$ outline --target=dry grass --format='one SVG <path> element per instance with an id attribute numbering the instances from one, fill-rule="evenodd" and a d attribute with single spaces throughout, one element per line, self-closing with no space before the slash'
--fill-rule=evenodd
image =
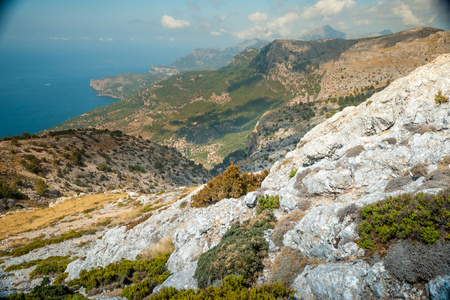
<path id="1" fill-rule="evenodd" d="M 97 209 L 108 203 L 115 201 L 125 196 L 126 196 L 125 192 L 120 194 L 100 194 L 87 196 L 80 199 L 68 200 L 53 207 L 38 208 L 30 212 L 19 212 L 5 216 L 6 217 L 0 219 L 0 239 L 6 238 L 13 235 L 30 230 L 35 230 L 40 228 L 44 228 L 56 223 L 64 218 L 68 216 L 73 216 L 89 209 Z"/>
<path id="2" fill-rule="evenodd" d="M 173 253 L 175 249 L 172 238 L 168 236 L 162 238 L 157 244 L 153 245 L 147 250 L 140 255 L 140 259 L 147 260 L 149 260 L 158 256 L 161 254 L 166 253 Z"/>

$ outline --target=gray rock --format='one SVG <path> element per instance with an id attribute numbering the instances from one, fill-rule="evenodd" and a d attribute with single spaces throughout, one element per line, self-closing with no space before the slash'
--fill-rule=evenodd
<path id="1" fill-rule="evenodd" d="M 299 223 L 295 225 L 294 229 L 287 232 L 284 237 L 283 244 L 289 247 L 298 249 L 304 255 L 311 258 L 326 259 L 330 258 L 337 259 L 341 259 L 346 257 L 363 255 L 357 246 L 353 242 L 358 236 L 356 230 L 356 224 L 349 221 L 348 216 L 341 222 L 338 216 L 338 210 L 344 207 L 341 205 L 316 207 L 310 210 L 307 214 Z"/>
<path id="2" fill-rule="evenodd" d="M 251 192 L 246 195 L 244 199 L 244 201 L 247 206 L 247 207 L 252 208 L 256 206 L 258 198 L 261 196 L 260 193 L 255 191 L 256 192 Z"/>
<path id="3" fill-rule="evenodd" d="M 426 287 L 429 297 L 433 300 L 437 300 L 450 299 L 450 274 L 448 274 L 444 276 L 439 276 L 429 282 Z"/>

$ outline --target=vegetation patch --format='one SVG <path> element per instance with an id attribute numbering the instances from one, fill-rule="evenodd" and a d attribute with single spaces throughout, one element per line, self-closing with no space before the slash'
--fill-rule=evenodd
<path id="1" fill-rule="evenodd" d="M 137 219 L 130 222 L 126 225 L 126 231 L 128 231 L 132 229 L 138 225 L 142 223 L 148 219 L 152 216 L 152 213 L 149 213 Z"/>
<path id="2" fill-rule="evenodd" d="M 165 269 L 165 265 L 170 255 L 169 253 L 164 253 L 150 260 L 136 260 L 138 261 L 123 260 L 108 265 L 104 268 L 99 267 L 88 271 L 82 270 L 78 278 L 69 282 L 68 285 L 72 287 L 77 287 L 81 286 L 86 288 L 86 292 L 92 295 L 97 293 L 104 289 L 109 289 L 124 288 L 120 296 L 130 299 L 142 299 L 151 294 L 154 287 L 160 284 L 171 274 Z"/>
<path id="3" fill-rule="evenodd" d="M 361 237 L 357 244 L 362 248 L 373 249 L 377 244 L 386 245 L 400 239 L 409 239 L 413 241 L 418 241 L 426 243 L 433 243 L 441 238 L 450 239 L 450 203 L 449 199 L 450 191 L 448 189 L 436 195 L 421 193 L 414 195 L 405 194 L 394 198 L 390 198 L 376 203 L 367 205 L 361 209 L 361 214 L 363 221 L 359 226 L 358 230 Z"/>
<path id="4" fill-rule="evenodd" d="M 283 287 L 283 285 L 279 283 L 266 284 L 259 287 L 251 287 L 247 281 L 241 276 L 237 277 L 231 276 L 226 276 L 221 282 L 221 286 L 215 287 L 211 286 L 204 290 L 198 289 L 178 290 L 172 287 L 162 289 L 160 293 L 153 295 L 150 299 L 154 300 L 179 299 L 205 300 L 208 299 L 249 299 L 253 300 L 262 299 L 272 300 L 279 299 L 291 299 L 295 291 Z"/>
<path id="5" fill-rule="evenodd" d="M 53 300 L 89 300 L 80 294 L 76 293 L 70 288 L 66 286 L 60 285 L 56 286 L 52 286 L 48 285 L 49 280 L 46 276 L 42 281 L 41 284 L 33 288 L 33 290 L 29 293 L 18 293 L 12 294 L 6 297 L 0 297 L 0 300 L 34 300 L 38 299 Z"/>
<path id="6" fill-rule="evenodd" d="M 39 275 L 58 274 L 64 272 L 68 264 L 77 258 L 71 258 L 68 256 L 54 256 L 46 259 L 40 259 L 34 260 L 20 264 L 16 265 L 12 265 L 5 269 L 6 272 L 10 272 L 16 270 L 22 269 L 26 269 L 35 266 L 37 266 L 29 275 L 31 279 Z"/>
<path id="7" fill-rule="evenodd" d="M 289 175 L 289 179 L 293 178 L 296 174 L 297 172 L 297 170 L 292 170 Z"/>
<path id="8" fill-rule="evenodd" d="M 36 240 L 22 247 L 13 250 L 8 254 L 17 257 L 18 257 L 28 253 L 36 249 L 44 247 L 47 245 L 60 243 L 67 240 L 81 237 L 82 236 L 88 234 L 95 234 L 96 230 L 86 230 L 88 231 L 75 232 L 71 232 L 63 234 L 60 236 L 55 238 L 39 240 Z"/>
<path id="9" fill-rule="evenodd" d="M 5 198 L 20 199 L 24 199 L 25 197 L 25 195 L 18 191 L 16 183 L 11 186 L 5 181 L 0 181 L 0 197 L 1 199 Z"/>
<path id="10" fill-rule="evenodd" d="M 442 91 L 440 90 L 439 90 L 435 97 L 435 103 L 441 104 L 448 103 L 448 96 L 446 96 L 442 95 Z"/>
<path id="11" fill-rule="evenodd" d="M 195 195 L 192 198 L 191 206 L 196 207 L 204 207 L 218 202 L 221 200 L 228 198 L 238 198 L 260 187 L 262 182 L 269 172 L 268 170 L 264 170 L 262 173 L 258 174 L 244 172 L 241 176 L 240 171 L 240 167 L 235 165 L 230 165 L 224 173 L 219 175 L 207 182 L 207 185 Z"/>
<path id="12" fill-rule="evenodd" d="M 288 247 L 284 247 L 279 254 L 275 260 L 272 269 L 273 276 L 271 277 L 270 282 L 281 282 L 286 288 L 292 285 L 296 277 L 302 272 L 304 268 L 308 263 L 308 259 L 304 257 L 298 249 L 292 249 Z"/>
<path id="13" fill-rule="evenodd" d="M 277 209 L 280 207 L 279 195 L 274 195 L 276 196 L 270 195 L 271 196 L 267 195 L 266 196 L 259 198 L 258 201 L 257 214 L 261 214 L 263 211 Z"/>
<path id="14" fill-rule="evenodd" d="M 226 232 L 219 244 L 201 255 L 199 259 L 197 268 L 194 277 L 198 282 L 198 287 L 203 288 L 215 284 L 222 280 L 228 275 L 242 276 L 250 282 L 254 282 L 259 272 L 263 270 L 263 264 L 262 260 L 268 255 L 268 244 L 264 237 L 264 230 L 272 228 L 275 222 L 275 218 L 273 214 L 269 212 L 260 215 L 255 218 L 233 224 L 231 228 Z"/>

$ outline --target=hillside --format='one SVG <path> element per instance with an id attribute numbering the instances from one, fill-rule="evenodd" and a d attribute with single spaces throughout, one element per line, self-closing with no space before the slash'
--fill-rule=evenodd
<path id="1" fill-rule="evenodd" d="M 39 283 L 39 279 L 26 280 L 34 268 L 28 265 L 37 258 L 48 259 L 53 255 L 68 256 L 61 271 L 45 275 L 52 280 L 58 276 L 62 283 L 95 297 L 122 297 L 143 299 L 153 293 L 150 299 L 190 296 L 195 299 L 205 293 L 228 296 L 246 292 L 286 299 L 447 299 L 450 280 L 449 242 L 450 182 L 450 111 L 449 107 L 450 85 L 450 54 L 444 54 L 406 76 L 395 80 L 381 92 L 376 93 L 357 107 L 347 107 L 312 129 L 301 138 L 296 148 L 274 163 L 259 189 L 241 197 L 224 199 L 205 207 L 192 207 L 204 186 L 180 196 L 168 193 L 163 199 L 151 198 L 151 213 L 126 224 L 116 224 L 100 232 L 94 237 L 83 236 L 15 256 L 13 245 L 15 235 L 9 235 L 2 241 L 3 261 L 1 265 L 3 295 L 18 291 L 29 291 Z M 141 199 L 138 193 L 119 199 L 109 199 L 109 208 Z M 150 270 L 128 269 L 135 275 L 119 276 L 131 264 L 151 265 Z M 177 290 L 203 288 L 211 285 L 224 290 L 182 291 Z M 166 203 L 163 207 L 154 208 L 160 202 Z M 208 184 L 219 192 L 221 187 Z M 62 226 L 63 222 L 55 222 L 53 226 Z M 230 274 L 241 277 L 223 277 Z M 24 237 L 26 231 L 17 236 Z"/>
<path id="2" fill-rule="evenodd" d="M 450 52 L 450 32 L 431 28 L 418 28 L 382 37 L 355 40 L 324 40 L 316 41 L 276 40 L 259 51 L 250 49 L 236 56 L 231 64 L 218 71 L 189 72 L 171 77 L 126 99 L 103 108 L 99 108 L 55 127 L 61 129 L 87 127 L 119 129 L 129 134 L 138 135 L 175 147 L 187 157 L 209 168 L 221 162 L 229 154 L 238 150 L 244 150 L 247 144 L 247 137 L 265 112 L 285 106 L 306 111 L 305 103 L 336 100 L 346 96 L 356 96 L 385 87 L 393 80 L 408 73 L 443 53 Z M 326 108 L 327 112 L 342 109 L 342 105 L 336 103 Z M 316 107 L 324 107 L 323 102 Z"/>
<path id="3" fill-rule="evenodd" d="M 159 145 L 144 139 L 125 135 L 119 131 L 97 130 L 70 130 L 61 132 L 52 132 L 47 135 L 36 137 L 25 134 L 21 137 L 7 138 L 0 142 L 0 181 L 5 182 L 8 186 L 2 185 L 2 198 L 17 198 L 20 205 L 20 199 L 31 200 L 36 203 L 47 204 L 62 196 L 72 196 L 81 193 L 98 193 L 106 190 L 123 189 L 131 189 L 151 193 L 171 189 L 175 186 L 187 186 L 201 183 L 210 177 L 208 172 L 200 166 L 184 158 L 176 149 Z M 9 185 L 11 193 L 3 195 L 6 190 Z"/>
<path id="4" fill-rule="evenodd" d="M 127 73 L 99 79 L 91 79 L 90 86 L 97 91 L 99 96 L 106 96 L 123 99 L 128 98 L 147 87 L 152 85 L 161 80 L 169 77 L 173 75 L 191 71 L 197 71 L 216 70 L 226 66 L 231 62 L 234 56 L 251 47 L 258 50 L 269 42 L 256 39 L 252 39 L 224 49 L 214 48 L 198 48 L 192 51 L 185 56 L 179 58 L 170 65 L 156 65 L 151 67 L 148 74 L 137 74 Z"/>

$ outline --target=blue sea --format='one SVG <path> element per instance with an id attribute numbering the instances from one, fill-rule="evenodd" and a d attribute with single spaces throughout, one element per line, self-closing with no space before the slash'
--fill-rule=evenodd
<path id="1" fill-rule="evenodd" d="M 91 79 L 97 79 L 124 73 L 146 73 L 153 64 L 169 64 L 180 56 L 186 55 L 189 49 L 168 49 L 161 46 L 157 47 L 139 45 L 132 47 L 128 45 L 120 47 L 111 44 L 98 46 L 71 44 L 69 42 L 64 45 L 34 45 L 33 47 L 21 46 L 0 47 L 0 137 L 7 136 L 19 135 L 25 132 L 35 133 L 61 123 L 71 118 L 98 107 L 107 105 L 118 100 L 113 98 L 96 96 L 96 92 L 89 86 Z"/>

